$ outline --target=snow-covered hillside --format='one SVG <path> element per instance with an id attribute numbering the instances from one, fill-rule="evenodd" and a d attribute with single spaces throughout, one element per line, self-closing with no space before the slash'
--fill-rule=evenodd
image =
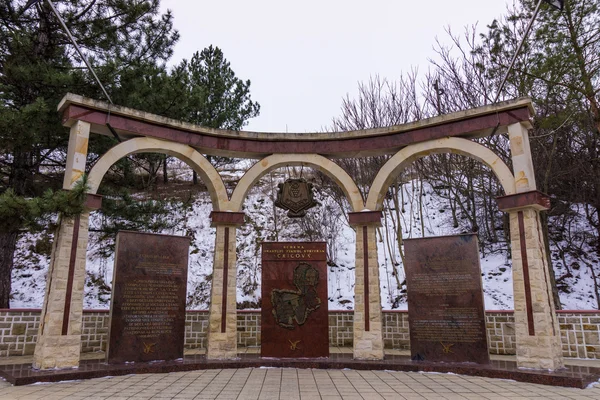
<path id="1" fill-rule="evenodd" d="M 303 241 L 326 239 L 329 247 L 328 291 L 329 295 L 329 310 L 353 309 L 354 268 L 354 252 L 355 232 L 348 224 L 346 214 L 331 197 L 323 193 L 317 195 L 320 205 L 309 212 L 313 226 L 305 221 L 288 219 L 283 211 L 273 207 L 274 192 L 269 182 L 272 176 L 266 178 L 250 192 L 244 204 L 247 223 L 237 231 L 238 302 L 249 308 L 259 307 L 261 270 L 260 245 L 262 241 Z M 183 221 L 174 229 L 163 233 L 192 236 L 188 282 L 188 309 L 206 309 L 209 294 L 215 236 L 215 229 L 210 227 L 210 214 L 212 207 L 207 193 L 200 191 L 186 215 L 175 215 Z M 565 236 L 565 240 L 552 245 L 553 264 L 562 289 L 561 300 L 565 309 L 595 309 L 597 303 L 589 268 L 586 263 L 598 263 L 589 248 L 589 237 Z M 466 232 L 464 227 L 453 228 L 450 219 L 449 204 L 428 184 L 424 182 L 422 191 L 416 179 L 403 186 L 403 212 L 398 213 L 400 220 L 392 223 L 403 226 L 403 238 L 444 235 Z M 48 260 L 38 243 L 50 243 L 49 239 L 38 241 L 42 235 L 25 234 L 20 240 L 13 275 L 13 290 L 11 304 L 12 308 L 37 308 L 42 307 Z M 402 261 L 392 236 L 393 229 L 389 226 L 379 229 L 378 249 L 380 269 L 381 298 L 383 309 L 406 309 L 406 290 Z M 486 310 L 513 309 L 511 262 L 504 244 L 481 255 L 481 268 Z M 109 307 L 113 264 L 114 259 L 97 257 L 97 249 L 106 245 L 97 240 L 93 229 L 99 227 L 102 216 L 99 212 L 92 213 L 84 308 L 105 309 Z M 585 217 L 572 219 L 568 227 L 563 221 L 551 219 L 550 230 L 578 229 L 585 233 Z M 416 192 L 420 197 L 422 208 L 417 207 Z M 391 224 L 392 213 L 388 213 L 387 222 Z M 573 213 L 579 212 L 574 206 Z"/>

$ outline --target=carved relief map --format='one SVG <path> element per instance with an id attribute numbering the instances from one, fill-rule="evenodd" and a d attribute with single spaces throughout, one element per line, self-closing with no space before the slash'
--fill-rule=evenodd
<path id="1" fill-rule="evenodd" d="M 295 329 L 294 321 L 299 325 L 303 325 L 306 321 L 309 314 L 318 308 L 321 304 L 321 300 L 318 296 L 316 288 L 319 282 L 319 272 L 308 263 L 302 262 L 294 270 L 293 282 L 297 290 L 275 289 L 271 290 L 271 296 L 272 312 L 278 324 L 283 327 L 290 329 Z"/>

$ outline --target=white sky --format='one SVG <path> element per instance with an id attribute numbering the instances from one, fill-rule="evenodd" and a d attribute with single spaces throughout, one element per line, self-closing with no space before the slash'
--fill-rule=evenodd
<path id="1" fill-rule="evenodd" d="M 394 80 L 413 67 L 418 67 L 421 74 L 427 70 L 427 58 L 435 56 L 432 49 L 436 36 L 443 43 L 449 42 L 444 29 L 449 26 L 453 32 L 462 33 L 465 26 L 479 23 L 480 30 L 505 12 L 507 0 L 423 0 L 419 1 L 381 0 L 362 1 L 352 0 L 304 0 L 300 1 L 278 0 L 162 0 L 162 10 L 171 9 L 174 16 L 174 25 L 181 35 L 171 63 L 175 63 L 212 44 L 221 48 L 237 76 L 243 80 L 251 79 L 251 98 L 261 104 L 261 115 L 253 120 L 243 129 L 257 131 L 299 132 L 318 131 L 330 125 L 332 117 L 339 116 L 342 99 L 348 93 L 355 98 L 358 82 L 367 82 L 371 76 L 378 75 Z"/>

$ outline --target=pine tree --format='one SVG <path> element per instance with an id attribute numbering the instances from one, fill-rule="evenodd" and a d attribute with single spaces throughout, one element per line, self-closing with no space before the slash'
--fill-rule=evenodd
<path id="1" fill-rule="evenodd" d="M 196 52 L 189 62 L 185 59 L 179 67 L 187 72 L 187 84 L 191 94 L 186 115 L 183 117 L 186 121 L 208 127 L 232 130 L 238 130 L 247 124 L 248 119 L 258 116 L 261 106 L 256 102 L 252 102 L 250 94 L 250 80 L 244 81 L 236 77 L 222 51 L 218 48 L 211 45 L 200 52 Z"/>
<path id="2" fill-rule="evenodd" d="M 102 99 L 102 93 L 85 68 L 46 2 L 39 2 L 26 9 L 26 1 L 8 0 L 0 3 L 0 193 L 7 194 L 7 198 L 34 198 L 42 195 L 47 188 L 60 188 L 67 144 L 68 132 L 61 124 L 55 108 L 66 91 Z M 161 67 L 171 54 L 178 35 L 172 26 L 172 17 L 170 13 L 159 15 L 159 0 L 135 2 L 124 0 L 59 0 L 53 2 L 111 94 L 118 98 L 125 78 L 134 75 L 133 70 L 148 70 Z M 18 217 L 7 216 L 0 229 L 0 308 L 9 308 L 10 284 L 14 250 L 20 233 L 27 228 Z"/>
<path id="3" fill-rule="evenodd" d="M 189 94 L 188 106 L 182 119 L 188 122 L 212 128 L 235 130 L 240 130 L 246 125 L 248 120 L 259 115 L 260 109 L 259 103 L 251 100 L 250 91 L 251 80 L 244 81 L 237 77 L 220 49 L 211 45 L 200 52 L 196 52 L 190 60 L 183 60 L 177 69 L 184 74 L 183 78 Z M 220 164 L 226 162 L 228 158 L 208 156 L 209 160 L 215 164 Z M 194 182 L 197 179 L 194 171 Z"/>

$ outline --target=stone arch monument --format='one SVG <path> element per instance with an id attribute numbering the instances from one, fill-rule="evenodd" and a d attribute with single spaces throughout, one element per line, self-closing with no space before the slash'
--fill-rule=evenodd
<path id="1" fill-rule="evenodd" d="M 356 272 L 354 326 L 354 358 L 383 360 L 382 323 L 375 229 L 380 223 L 382 197 L 390 183 L 405 167 L 418 158 L 429 154 L 447 152 L 471 157 L 489 166 L 501 183 L 506 195 L 497 199 L 499 208 L 510 215 L 517 350 L 517 364 L 522 367 L 554 370 L 563 366 L 559 333 L 548 277 L 550 267 L 545 253 L 539 211 L 549 209 L 549 198 L 537 190 L 529 145 L 528 131 L 533 110 L 530 99 L 524 98 L 445 115 L 398 126 L 349 132 L 294 134 L 280 134 L 217 130 L 185 123 L 67 93 L 59 105 L 63 125 L 71 129 L 63 188 L 69 190 L 82 177 L 86 167 L 87 145 L 90 133 L 110 135 L 115 131 L 124 141 L 111 149 L 92 167 L 89 176 L 90 192 L 86 203 L 87 211 L 99 207 L 102 199 L 95 194 L 103 176 L 112 164 L 128 154 L 143 152 L 160 152 L 180 158 L 197 171 L 207 185 L 213 204 L 212 225 L 216 227 L 216 237 L 210 310 L 207 359 L 236 358 L 236 279 L 226 279 L 236 275 L 235 228 L 245 223 L 241 207 L 248 190 L 260 177 L 278 166 L 295 165 L 311 166 L 327 174 L 342 188 L 351 206 L 349 222 L 356 231 Z M 36 368 L 76 367 L 79 362 L 84 277 L 88 231 L 88 212 L 72 218 L 62 218 L 55 238 L 34 362 Z M 377 174 L 365 201 L 350 176 L 335 162 L 335 158 L 372 156 L 379 154 L 394 154 Z M 242 177 L 230 198 L 218 173 L 201 154 L 233 156 L 260 160 Z M 509 134 L 513 173 L 495 153 L 470 139 L 493 134 Z"/>

